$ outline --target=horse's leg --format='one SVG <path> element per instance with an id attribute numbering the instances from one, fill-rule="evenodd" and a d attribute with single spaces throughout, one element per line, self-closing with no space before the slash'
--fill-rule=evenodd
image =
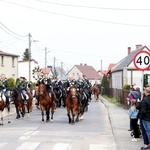
<path id="1" fill-rule="evenodd" d="M 44 123 L 44 107 L 42 106 L 40 106 L 41 110 L 42 119 L 42 123 Z"/>
<path id="2" fill-rule="evenodd" d="M 19 119 L 20 117 L 19 110 L 17 106 L 16 108 L 16 115 L 17 113 L 16 119 Z"/>
<path id="3" fill-rule="evenodd" d="M 10 111 L 10 105 L 7 106 L 8 116 L 8 123 L 12 122 L 10 120 L 10 113 L 9 115 Z"/>
<path id="4" fill-rule="evenodd" d="M 75 121 L 78 122 L 79 122 L 80 110 L 80 108 L 78 106 L 77 112 L 77 116 Z"/>
<path id="5" fill-rule="evenodd" d="M 71 123 L 74 124 L 75 122 L 75 110 L 73 109 L 71 109 L 72 118 Z"/>
<path id="6" fill-rule="evenodd" d="M 70 125 L 71 121 L 70 110 L 71 109 L 67 108 L 67 114 L 69 122 L 68 122 Z"/>
<path id="7" fill-rule="evenodd" d="M 55 103 L 53 103 L 51 109 L 51 122 L 53 122 L 53 117 L 55 110 L 56 106 Z"/>
<path id="8" fill-rule="evenodd" d="M 0 125 L 3 125 L 3 114 L 1 110 L 0 113 Z"/>
<path id="9" fill-rule="evenodd" d="M 50 116 L 49 117 L 50 113 L 50 108 L 48 107 L 50 107 L 49 105 L 46 109 L 46 122 L 49 122 Z"/>

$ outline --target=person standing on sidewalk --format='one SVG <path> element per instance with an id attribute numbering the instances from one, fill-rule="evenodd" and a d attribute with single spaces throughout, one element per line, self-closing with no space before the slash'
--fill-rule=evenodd
<path id="1" fill-rule="evenodd" d="M 138 114 L 139 112 L 136 108 L 136 100 L 133 99 L 131 103 L 131 106 L 129 110 L 129 117 L 131 120 L 131 124 L 133 128 L 134 136 L 133 140 L 132 138 L 131 141 L 139 141 L 140 139 L 139 138 L 139 134 L 138 119 Z"/>
<path id="2" fill-rule="evenodd" d="M 150 147 L 150 143 L 148 137 L 146 133 L 146 131 L 143 125 L 142 120 L 142 112 L 141 111 L 142 103 L 144 100 L 145 95 L 146 97 L 145 92 L 144 90 L 141 100 L 142 98 L 141 102 L 138 102 L 136 106 L 136 107 L 139 111 L 139 113 L 138 117 L 140 122 L 140 126 L 143 139 L 144 146 L 141 147 L 141 150 L 149 149 Z"/>
<path id="3" fill-rule="evenodd" d="M 148 141 L 150 142 L 150 87 L 146 87 L 145 90 L 145 96 L 142 103 L 141 111 L 141 115 L 142 125 L 143 125 L 145 130 L 148 137 Z"/>

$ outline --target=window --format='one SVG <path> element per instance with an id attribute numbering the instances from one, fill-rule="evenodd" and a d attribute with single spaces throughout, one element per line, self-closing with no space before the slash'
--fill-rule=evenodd
<path id="1" fill-rule="evenodd" d="M 73 76 L 75 76 L 75 73 L 73 73 Z"/>
<path id="2" fill-rule="evenodd" d="M 15 60 L 13 56 L 12 59 L 12 66 L 14 67 L 15 66 L 14 61 Z"/>

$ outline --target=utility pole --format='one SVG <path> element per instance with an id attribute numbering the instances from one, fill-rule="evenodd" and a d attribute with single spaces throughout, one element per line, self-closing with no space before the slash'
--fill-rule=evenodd
<path id="1" fill-rule="evenodd" d="M 45 75 L 46 73 L 47 61 L 47 48 L 45 46 Z"/>
<path id="2" fill-rule="evenodd" d="M 61 79 L 62 81 L 62 76 L 63 66 L 63 62 L 61 62 Z"/>
<path id="3" fill-rule="evenodd" d="M 56 77 L 56 71 L 55 64 L 56 58 L 54 56 L 54 80 Z"/>
<path id="4" fill-rule="evenodd" d="M 29 83 L 31 80 L 31 34 L 29 32 Z"/>

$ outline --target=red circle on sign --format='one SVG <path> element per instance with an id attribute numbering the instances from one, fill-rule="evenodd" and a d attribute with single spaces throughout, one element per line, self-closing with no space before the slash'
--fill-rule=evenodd
<path id="1" fill-rule="evenodd" d="M 149 69 L 150 68 L 150 64 L 145 68 L 141 68 L 137 66 L 136 62 L 136 58 L 139 54 L 146 53 L 149 57 L 150 60 L 150 53 L 146 51 L 141 51 L 137 53 L 136 54 L 134 57 L 134 65 L 136 68 L 136 69 L 144 71 L 145 70 Z"/>

